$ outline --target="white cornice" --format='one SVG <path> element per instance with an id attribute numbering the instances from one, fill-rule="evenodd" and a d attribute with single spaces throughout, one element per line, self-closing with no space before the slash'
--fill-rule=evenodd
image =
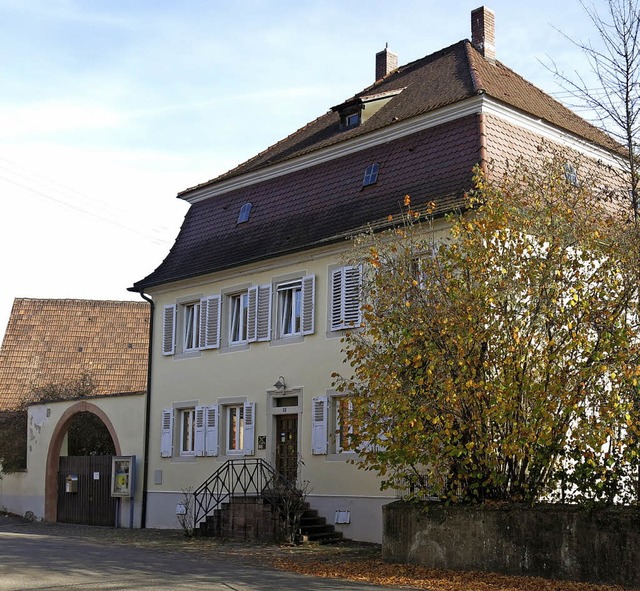
<path id="1" fill-rule="evenodd" d="M 471 114 L 480 112 L 482 108 L 482 96 L 477 96 L 423 115 L 412 118 L 359 137 L 327 147 L 285 162 L 270 167 L 213 184 L 202 186 L 179 196 L 190 203 L 194 203 L 238 189 L 246 187 L 333 160 L 422 131 Z"/>
<path id="2" fill-rule="evenodd" d="M 621 159 L 605 149 L 597 146 L 591 142 L 533 116 L 516 110 L 512 107 L 486 96 L 483 102 L 482 113 L 498 117 L 513 125 L 531 132 L 553 142 L 579 152 L 592 160 L 600 160 L 605 164 L 617 167 L 621 166 Z"/>
<path id="3" fill-rule="evenodd" d="M 588 141 L 525 113 L 519 111 L 486 95 L 478 95 L 455 104 L 409 119 L 362 136 L 333 145 L 273 166 L 218 182 L 213 182 L 183 193 L 179 197 L 192 204 L 242 188 L 247 187 L 346 156 L 373 147 L 411 135 L 475 113 L 484 113 L 498 117 L 516 126 L 527 130 L 551 141 L 578 151 L 588 157 L 616 167 L 620 166 L 621 161 L 610 152 Z"/>

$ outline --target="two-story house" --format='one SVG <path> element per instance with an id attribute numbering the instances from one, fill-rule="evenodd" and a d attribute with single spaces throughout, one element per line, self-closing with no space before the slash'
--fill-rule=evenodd
<path id="1" fill-rule="evenodd" d="M 571 153 L 619 166 L 611 139 L 495 59 L 494 13 L 482 7 L 471 12 L 472 40 L 464 40 L 402 67 L 387 48 L 376 55 L 375 83 L 235 169 L 178 195 L 191 205 L 173 248 L 158 268 L 131 288 L 154 301 L 147 527 L 176 527 L 175 510 L 185 488 L 196 487 L 228 460 L 259 457 L 289 477 L 309 481 L 309 503 L 331 522 L 339 511 L 339 529 L 352 539 L 380 541 L 382 528 L 381 506 L 394 499 L 394 491 L 381 491 L 376 476 L 357 468 L 357 454 L 343 451 L 349 400 L 332 389 L 332 372 L 344 370 L 341 337 L 360 322 L 359 268 L 346 263 L 352 237 L 370 224 L 383 227 L 389 215 L 399 212 L 405 193 L 416 207 L 434 201 L 441 229 L 446 230 L 442 214 L 463 206 L 465 191 L 471 187 L 473 166 L 492 162 L 500 174 L 507 159 L 534 154 L 542 142 L 562 147 Z"/>

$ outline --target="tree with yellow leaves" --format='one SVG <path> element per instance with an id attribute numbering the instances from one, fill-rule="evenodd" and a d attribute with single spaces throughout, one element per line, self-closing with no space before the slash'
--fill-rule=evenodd
<path id="1" fill-rule="evenodd" d="M 344 336 L 345 361 L 353 373 L 334 374 L 338 388 L 353 396 L 351 448 L 360 452 L 360 465 L 383 476 L 383 487 L 407 490 L 419 497 L 436 497 L 452 502 L 515 501 L 532 502 L 557 496 L 574 501 L 626 502 L 638 498 L 640 365 L 639 282 L 640 241 L 636 224 L 625 222 L 625 199 L 598 192 L 588 180 L 578 183 L 566 173 L 565 157 L 555 153 L 536 165 L 518 165 L 497 182 L 490 182 L 478 169 L 465 213 L 451 215 L 448 238 L 437 238 L 432 225 L 414 212 L 407 196 L 402 220 L 392 231 L 367 235 L 359 243 L 357 260 L 363 265 L 363 326 Z"/>

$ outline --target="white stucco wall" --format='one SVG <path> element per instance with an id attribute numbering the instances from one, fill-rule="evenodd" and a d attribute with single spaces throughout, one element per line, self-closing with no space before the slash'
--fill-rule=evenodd
<path id="1" fill-rule="evenodd" d="M 75 407 L 80 411 L 92 406 L 96 407 L 106 414 L 115 430 L 122 455 L 135 455 L 137 460 L 136 491 L 134 502 L 134 524 L 139 527 L 142 492 L 143 446 L 145 396 L 139 394 L 98 397 L 83 400 L 61 401 L 30 406 L 28 414 L 27 451 L 27 470 L 15 474 L 4 475 L 0 482 L 0 507 L 15 514 L 23 515 L 30 510 L 37 519 L 43 519 L 45 514 L 45 481 L 48 452 L 56 427 L 68 410 Z M 123 499 L 121 503 L 120 523 L 124 526 L 129 524 L 130 508 L 129 500 Z M 59 455 L 66 455 L 66 447 L 64 441 Z"/>

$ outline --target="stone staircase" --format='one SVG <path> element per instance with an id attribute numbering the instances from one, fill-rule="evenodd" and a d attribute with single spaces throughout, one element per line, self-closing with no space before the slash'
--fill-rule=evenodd
<path id="1" fill-rule="evenodd" d="M 231 502 L 225 502 L 202 522 L 194 533 L 199 536 L 212 537 L 240 540 L 250 540 L 266 542 L 274 542 L 281 541 L 281 529 L 279 521 L 280 516 L 277 509 L 263 498 L 258 496 L 237 497 Z M 326 518 L 319 516 L 317 510 L 310 508 L 309 504 L 305 502 L 304 509 L 301 519 L 301 531 L 303 542 L 317 544 L 335 543 L 343 540 L 342 532 L 336 532 L 334 526 L 326 522 Z"/>

